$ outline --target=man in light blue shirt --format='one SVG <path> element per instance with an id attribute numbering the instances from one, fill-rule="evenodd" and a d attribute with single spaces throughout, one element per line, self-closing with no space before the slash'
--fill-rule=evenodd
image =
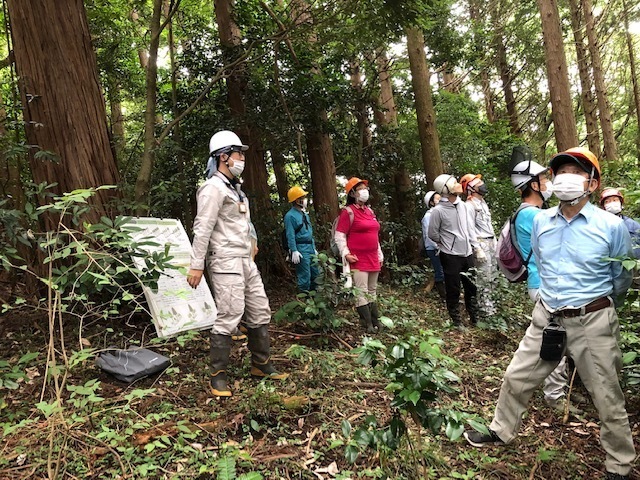
<path id="1" fill-rule="evenodd" d="M 554 175 L 553 192 L 560 200 L 559 206 L 539 213 L 535 218 L 532 231 L 532 246 L 540 277 L 539 299 L 534 309 L 531 322 L 506 372 L 489 433 L 465 432 L 465 439 L 474 446 L 509 443 L 515 439 L 532 393 L 556 367 L 560 359 L 547 360 L 540 357 L 544 330 L 552 320 L 566 329 L 565 354 L 572 358 L 579 374 L 597 409 L 601 420 L 600 440 L 606 455 L 606 480 L 626 480 L 632 468 L 635 454 L 624 397 L 618 378 L 622 363 L 618 342 L 619 326 L 614 306 L 622 302 L 631 282 L 631 272 L 624 269 L 620 261 L 608 259 L 633 256 L 630 236 L 622 220 L 589 204 L 590 195 L 600 186 L 600 168 L 597 158 L 588 149 L 577 147 L 553 156 L 550 166 Z"/>

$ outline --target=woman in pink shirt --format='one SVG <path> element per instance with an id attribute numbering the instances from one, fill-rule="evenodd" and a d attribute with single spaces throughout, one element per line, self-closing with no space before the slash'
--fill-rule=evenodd
<path id="1" fill-rule="evenodd" d="M 383 256 L 379 241 L 379 235 L 380 225 L 373 211 L 367 204 L 369 197 L 368 181 L 353 177 L 346 183 L 347 205 L 342 210 L 335 230 L 335 241 L 344 262 L 348 262 L 353 275 L 353 285 L 361 291 L 356 300 L 356 305 L 361 325 L 370 333 L 375 332 L 380 326 L 376 297 L 377 281 L 383 260 Z"/>

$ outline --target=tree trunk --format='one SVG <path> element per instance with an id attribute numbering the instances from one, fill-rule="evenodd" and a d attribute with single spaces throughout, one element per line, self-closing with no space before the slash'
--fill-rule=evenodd
<path id="1" fill-rule="evenodd" d="M 351 86 L 354 92 L 355 99 L 354 112 L 356 119 L 359 134 L 357 166 L 357 171 L 364 171 L 371 155 L 371 149 L 372 137 L 367 110 L 367 104 L 361 78 L 360 65 L 359 61 L 355 59 L 350 62 L 350 80 Z"/>
<path id="2" fill-rule="evenodd" d="M 623 0 L 623 13 L 625 25 L 625 35 L 629 56 L 629 60 L 633 90 L 633 97 L 634 101 L 637 125 L 636 136 L 635 140 L 636 146 L 636 155 L 640 165 L 640 88 L 638 82 L 638 73 L 636 72 L 635 61 L 635 56 L 632 37 L 629 28 L 629 21 L 628 19 L 630 14 L 626 0 Z"/>
<path id="3" fill-rule="evenodd" d="M 284 155 L 280 149 L 276 147 L 272 147 L 268 150 L 270 151 L 279 199 L 281 203 L 288 203 L 287 193 L 288 191 L 288 180 L 286 170 L 286 160 Z"/>
<path id="4" fill-rule="evenodd" d="M 491 13 L 493 28 L 493 43 L 495 48 L 497 68 L 500 75 L 510 129 L 512 134 L 517 135 L 521 133 L 518 116 L 516 101 L 512 86 L 513 77 L 511 71 L 511 67 L 508 61 L 506 48 L 504 40 L 504 31 L 501 8 L 502 2 L 498 1 L 490 2 Z"/>
<path id="5" fill-rule="evenodd" d="M 338 204 L 336 184 L 336 172 L 331 141 L 329 135 L 318 127 L 307 129 L 305 137 L 311 177 L 314 203 L 317 221 L 319 225 L 330 225 L 338 213 L 339 208 Z M 326 122 L 326 112 L 321 112 L 322 115 L 321 120 Z"/>
<path id="6" fill-rule="evenodd" d="M 8 0 L 8 9 L 24 117 L 27 142 L 38 147 L 42 151 L 53 152 L 59 160 L 36 158 L 36 151 L 30 150 L 29 157 L 34 182 L 59 183 L 54 191 L 59 194 L 77 189 L 119 183 L 119 175 L 109 140 L 106 110 L 100 87 L 97 66 L 84 6 L 82 0 L 70 0 L 63 2 L 55 0 Z M 100 190 L 92 201 L 97 209 L 86 218 L 93 222 L 106 213 L 104 203 L 114 195 L 113 190 Z"/>
<path id="7" fill-rule="evenodd" d="M 599 113 L 599 117 L 604 146 L 602 158 L 608 160 L 613 160 L 617 159 L 617 148 L 610 111 L 601 59 L 598 42 L 596 38 L 596 26 L 592 8 L 591 0 L 582 0 L 583 13 L 585 21 L 585 28 L 587 36 L 596 91 L 596 97 Z"/>
<path id="8" fill-rule="evenodd" d="M 313 196 L 318 224 L 331 224 L 339 211 L 336 183 L 336 171 L 331 139 L 326 128 L 328 120 L 327 112 L 321 108 L 310 106 L 308 107 L 314 110 L 307 116 L 312 120 L 307 120 L 305 131 L 307 150 L 312 183 Z M 291 4 L 291 13 L 294 24 L 298 26 L 305 24 L 312 25 L 313 21 L 308 4 L 303 0 L 293 0 Z M 313 30 L 308 30 L 307 40 L 310 45 L 318 41 Z M 311 75 L 322 75 L 316 64 L 312 64 L 310 71 Z"/>
<path id="9" fill-rule="evenodd" d="M 573 109 L 562 33 L 556 0 L 537 0 L 541 15 L 546 64 L 556 144 L 558 151 L 578 146 L 576 124 Z"/>
<path id="10" fill-rule="evenodd" d="M 495 123 L 496 117 L 494 99 L 489 74 L 489 69 L 487 66 L 487 53 L 485 49 L 485 45 L 484 38 L 478 32 L 482 27 L 482 21 L 478 6 L 482 4 L 477 0 L 468 0 L 469 12 L 469 17 L 472 23 L 473 33 L 473 38 L 476 50 L 479 54 L 481 58 L 479 58 L 480 79 L 487 119 L 488 123 Z"/>
<path id="11" fill-rule="evenodd" d="M 378 99 L 379 108 L 384 118 L 383 123 L 386 127 L 393 128 L 398 127 L 397 110 L 393 94 L 393 91 L 389 73 L 389 60 L 385 53 L 381 51 L 376 56 L 376 65 L 379 79 L 380 93 Z"/>
<path id="12" fill-rule="evenodd" d="M 173 129 L 173 138 L 175 145 L 178 179 L 182 196 L 181 215 L 186 231 L 190 232 L 193 224 L 192 207 L 187 187 L 185 171 L 185 151 L 183 147 L 180 122 L 177 122 Z M 174 119 L 180 115 L 180 110 L 178 105 L 177 80 L 178 66 L 176 62 L 175 55 L 176 50 L 173 29 L 173 21 L 168 22 L 168 37 L 171 73 L 172 109 Z M 165 4 L 166 15 L 169 16 L 168 6 Z"/>
<path id="13" fill-rule="evenodd" d="M 414 27 L 406 30 L 407 36 L 407 44 L 412 81 L 418 125 L 418 130 L 421 146 L 422 157 L 427 185 L 431 185 L 436 177 L 444 172 L 440 153 L 439 140 L 436 124 L 436 117 L 431 94 L 430 83 L 430 74 L 424 50 L 424 38 L 421 30 Z"/>
<path id="14" fill-rule="evenodd" d="M 143 153 L 135 187 L 135 198 L 137 205 L 136 209 L 138 215 L 143 215 L 148 212 L 149 195 L 155 157 L 156 140 L 155 138 L 157 87 L 157 56 L 160 38 L 160 27 L 162 0 L 154 0 L 152 17 L 150 24 L 150 42 L 148 62 L 146 72 L 146 107 L 144 117 L 144 146 Z"/>
<path id="15" fill-rule="evenodd" d="M 584 43 L 584 38 L 582 12 L 578 0 L 569 0 L 569 4 L 571 15 L 571 23 L 574 37 L 581 88 L 581 102 L 586 124 L 587 140 L 589 146 L 589 150 L 599 157 L 601 148 L 598 127 L 597 109 L 592 89 L 592 80 L 590 72 L 590 67 L 588 51 Z"/>
<path id="16" fill-rule="evenodd" d="M 124 118 L 121 101 L 121 92 L 120 87 L 117 82 L 112 80 L 108 90 L 108 97 L 110 109 L 111 139 L 114 153 L 119 169 L 123 166 L 125 141 Z"/>
<path id="17" fill-rule="evenodd" d="M 246 153 L 245 172 L 243 176 L 247 194 L 251 200 L 252 215 L 256 218 L 274 218 L 269 197 L 268 177 L 264 150 L 259 129 L 248 121 L 245 100 L 248 83 L 248 76 L 246 70 L 246 66 L 243 64 L 235 68 L 227 78 L 227 84 L 228 102 L 231 114 L 238 126 L 237 131 L 242 141 L 249 145 L 249 149 Z M 234 61 L 242 52 L 242 38 L 240 29 L 233 17 L 234 0 L 215 0 L 214 4 L 221 45 L 223 46 L 226 64 Z"/>

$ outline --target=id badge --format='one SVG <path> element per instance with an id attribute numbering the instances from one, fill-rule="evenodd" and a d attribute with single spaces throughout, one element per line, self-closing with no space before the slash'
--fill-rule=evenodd
<path id="1" fill-rule="evenodd" d="M 247 207 L 245 203 L 243 202 L 239 202 L 239 212 L 242 213 L 246 213 L 247 211 Z"/>

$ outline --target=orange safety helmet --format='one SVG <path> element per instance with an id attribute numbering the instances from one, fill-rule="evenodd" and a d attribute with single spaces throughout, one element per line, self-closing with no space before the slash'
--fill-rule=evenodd
<path id="1" fill-rule="evenodd" d="M 462 187 L 463 193 L 466 193 L 467 189 L 467 188 L 472 181 L 476 179 L 481 179 L 483 175 L 477 174 L 472 174 L 470 173 L 465 175 L 460 179 L 459 183 L 460 183 Z"/>
<path id="2" fill-rule="evenodd" d="M 612 187 L 606 187 L 602 192 L 600 196 L 600 204 L 604 209 L 604 201 L 608 198 L 613 197 L 617 197 L 620 199 L 620 203 L 624 205 L 624 197 L 621 192 L 617 189 Z"/>
<path id="3" fill-rule="evenodd" d="M 368 185 L 368 181 L 366 180 L 361 179 L 357 177 L 351 177 L 348 181 L 345 186 L 345 191 L 348 196 L 350 192 L 356 185 L 357 185 L 361 183 Z"/>
<path id="4" fill-rule="evenodd" d="M 287 194 L 289 204 L 290 203 L 291 203 L 302 197 L 303 197 L 309 194 L 305 191 L 299 186 L 294 186 L 289 189 L 289 190 Z"/>
<path id="5" fill-rule="evenodd" d="M 601 172 L 599 161 L 595 155 L 589 150 L 583 147 L 574 147 L 555 155 L 550 162 L 550 168 L 555 176 L 559 167 L 564 164 L 570 162 L 576 162 L 589 174 L 593 173 L 595 179 L 600 180 Z"/>

